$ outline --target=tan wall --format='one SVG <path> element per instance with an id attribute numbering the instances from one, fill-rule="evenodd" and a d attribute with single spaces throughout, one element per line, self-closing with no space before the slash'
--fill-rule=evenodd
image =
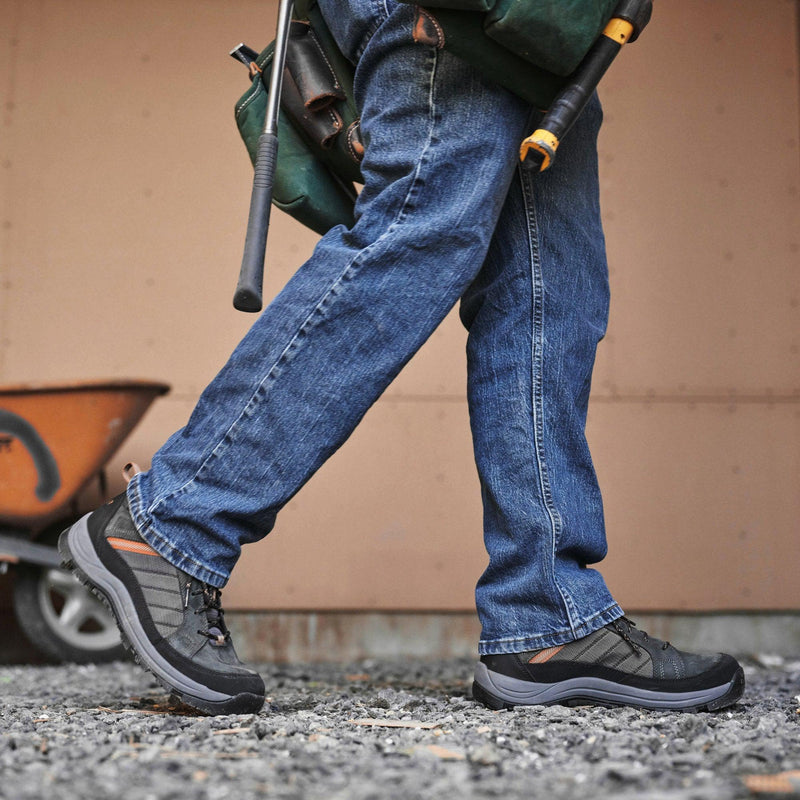
<path id="1" fill-rule="evenodd" d="M 626 51 L 603 85 L 607 119 L 601 143 L 604 210 L 612 275 L 611 329 L 599 356 L 588 431 L 605 495 L 611 553 L 603 570 L 622 604 L 639 609 L 798 608 L 800 500 L 799 181 L 797 3 L 786 0 L 662 0 L 644 40 Z M 243 69 L 225 55 L 242 38 L 257 47 L 272 36 L 275 3 L 141 0 L 0 0 L 0 264 L 2 268 L 0 382 L 136 376 L 167 380 L 175 386 L 171 396 L 158 402 L 112 464 L 114 471 L 130 457 L 145 463 L 162 440 L 185 421 L 194 401 L 252 320 L 231 309 L 230 298 L 240 257 L 251 170 L 232 120 L 232 106 L 246 83 Z M 350 441 L 287 508 L 270 538 L 248 549 L 227 594 L 229 607 L 467 609 L 485 558 L 464 397 L 463 332 L 452 315 L 371 412 Z M 315 237 L 278 212 L 273 215 L 266 287 L 273 294 L 314 246 Z"/>

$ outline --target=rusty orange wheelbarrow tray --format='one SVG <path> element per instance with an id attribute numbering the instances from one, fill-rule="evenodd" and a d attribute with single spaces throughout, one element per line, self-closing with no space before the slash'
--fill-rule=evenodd
<path id="1" fill-rule="evenodd" d="M 101 490 L 105 493 L 104 467 L 156 398 L 170 391 L 168 384 L 139 380 L 114 380 L 58 384 L 31 384 L 0 387 L 0 572 L 15 564 L 14 606 L 24 630 L 39 648 L 52 657 L 81 661 L 102 660 L 120 653 L 118 634 L 104 608 L 61 568 L 55 543 L 59 530 L 75 520 L 77 495 L 94 479 L 100 477 Z M 43 642 L 30 634 L 38 626 L 43 634 L 63 641 Z"/>

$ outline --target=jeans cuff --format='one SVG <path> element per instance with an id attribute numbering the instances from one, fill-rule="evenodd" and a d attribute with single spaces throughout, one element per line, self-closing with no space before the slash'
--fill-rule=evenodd
<path id="1" fill-rule="evenodd" d="M 623 616 L 624 612 L 618 604 L 614 604 L 575 625 L 574 628 L 567 628 L 561 631 L 542 634 L 532 634 L 511 638 L 481 639 L 479 643 L 479 655 L 493 655 L 523 652 L 566 644 L 586 636 L 604 626 Z"/>
<path id="2" fill-rule="evenodd" d="M 224 575 L 201 563 L 177 549 L 162 533 L 158 531 L 145 511 L 146 504 L 142 497 L 139 485 L 139 481 L 144 473 L 139 473 L 132 478 L 127 487 L 127 495 L 130 513 L 138 533 L 159 555 L 174 566 L 198 580 L 217 588 L 223 588 L 228 581 L 229 575 Z"/>

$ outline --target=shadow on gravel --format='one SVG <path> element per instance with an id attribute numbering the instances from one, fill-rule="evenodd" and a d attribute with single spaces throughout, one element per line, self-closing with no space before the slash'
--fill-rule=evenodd
<path id="1" fill-rule="evenodd" d="M 723 712 L 694 714 L 644 712 L 632 709 L 541 707 L 491 712 L 470 699 L 471 660 L 422 663 L 364 661 L 349 665 L 261 666 L 270 694 L 261 714 L 206 718 L 185 707 L 173 705 L 157 684 L 134 665 L 0 667 L 2 798 L 165 800 L 169 798 L 331 798 L 345 800 L 432 798 L 684 798 L 694 800 L 751 797 L 766 787 L 793 787 L 792 771 L 800 770 L 800 662 L 776 659 L 767 665 L 745 661 L 749 686 L 741 703 Z"/>

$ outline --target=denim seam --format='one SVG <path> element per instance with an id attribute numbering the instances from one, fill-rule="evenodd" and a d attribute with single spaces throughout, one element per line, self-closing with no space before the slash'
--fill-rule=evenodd
<path id="1" fill-rule="evenodd" d="M 290 363 L 301 346 L 304 335 L 316 326 L 317 318 L 324 318 L 326 311 L 339 294 L 342 285 L 356 275 L 364 257 L 382 244 L 407 217 L 407 209 L 418 188 L 420 172 L 427 162 L 434 135 L 435 119 L 435 80 L 438 63 L 438 54 L 432 47 L 428 98 L 430 111 L 428 136 L 421 150 L 412 181 L 395 218 L 379 238 L 357 252 L 348 263 L 342 272 L 323 295 L 300 326 L 289 343 L 269 369 L 239 414 L 191 478 L 168 494 L 154 501 L 148 510 L 150 514 L 172 497 L 192 490 L 192 484 L 221 456 L 234 440 L 235 430 L 241 421 L 251 416 L 260 402 L 264 400 L 268 386 L 280 375 L 282 367 Z"/>
<path id="2" fill-rule="evenodd" d="M 571 631 L 575 634 L 575 611 L 571 599 L 558 583 L 555 573 L 556 548 L 563 522 L 557 510 L 554 506 L 544 451 L 544 413 L 542 377 L 544 356 L 543 349 L 544 304 L 541 265 L 539 250 L 539 231 L 536 216 L 535 202 L 531 184 L 519 170 L 525 208 L 531 261 L 532 321 L 532 352 L 531 373 L 534 445 L 534 451 L 537 463 L 540 487 L 545 508 L 551 523 L 551 579 L 562 601 Z"/>
<path id="3" fill-rule="evenodd" d="M 368 33 L 364 38 L 363 43 L 357 50 L 355 54 L 356 61 L 359 62 L 374 36 L 390 15 L 385 0 L 376 0 L 374 10 L 373 20 Z"/>

